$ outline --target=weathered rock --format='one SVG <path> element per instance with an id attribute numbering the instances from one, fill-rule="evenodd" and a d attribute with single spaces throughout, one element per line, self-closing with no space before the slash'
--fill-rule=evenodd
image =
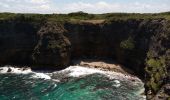
<path id="1" fill-rule="evenodd" d="M 166 94 L 170 95 L 170 84 L 168 84 L 164 86 L 164 90 Z"/>
<path id="2" fill-rule="evenodd" d="M 146 91 L 151 90 L 152 92 L 153 97 L 164 85 L 169 83 L 169 74 L 170 74 L 168 70 L 169 70 L 170 65 L 169 60 L 170 62 L 170 56 L 168 52 L 169 52 L 170 46 L 169 44 L 170 40 L 170 21 L 166 20 L 155 20 L 154 23 L 156 23 L 152 25 L 150 29 L 155 28 L 153 31 L 154 34 L 152 35 L 149 47 L 148 54 L 147 52 L 146 66 L 145 71 L 146 69 L 146 82 L 147 80 L 146 87 Z"/>
<path id="3" fill-rule="evenodd" d="M 8 68 L 7 72 L 11 72 L 13 70 L 10 68 Z"/>
<path id="4" fill-rule="evenodd" d="M 169 77 L 170 70 L 169 65 L 170 67 L 170 44 L 169 46 L 170 38 L 170 21 L 164 19 L 160 19 L 136 20 L 130 19 L 128 20 L 114 20 L 109 22 L 95 23 L 84 22 L 74 23 L 66 23 L 64 28 L 68 30 L 67 35 L 72 44 L 72 58 L 79 58 L 83 57 L 98 58 L 100 57 L 111 58 L 120 63 L 121 63 L 127 67 L 134 70 L 139 75 L 145 77 L 146 81 L 146 91 L 151 91 L 150 96 L 151 98 L 159 91 L 162 86 L 170 81 L 168 77 Z M 149 63 L 153 64 L 150 67 Z"/>
<path id="5" fill-rule="evenodd" d="M 55 23 L 47 23 L 43 26 L 42 26 L 38 33 L 39 39 L 38 43 L 35 48 L 32 55 L 34 63 L 39 65 L 46 66 L 51 66 L 51 65 L 60 67 L 62 68 L 64 66 L 68 66 L 68 65 L 70 61 L 70 47 L 71 45 L 68 39 L 63 35 L 66 30 L 62 27 L 62 25 Z"/>
<path id="6" fill-rule="evenodd" d="M 65 23 L 65 28 L 68 32 L 67 31 L 66 35 L 69 39 L 72 45 L 71 52 L 71 57 L 74 58 L 79 58 L 83 57 L 92 58 L 111 58 L 120 63 L 125 65 L 130 68 L 134 70 L 138 73 L 139 71 L 139 74 L 144 75 L 144 64 L 146 56 L 146 53 L 148 49 L 150 39 L 152 35 L 152 33 L 148 32 L 149 30 L 147 26 L 153 23 L 152 21 L 144 20 L 140 20 L 130 19 L 128 20 L 114 20 L 108 23 L 109 22 L 93 23 L 88 22 L 72 23 Z"/>
<path id="7" fill-rule="evenodd" d="M 30 21 L 18 20 L 0 20 L 0 64 L 19 64 L 26 65 L 31 64 L 31 58 L 32 52 L 38 41 L 38 40 L 37 33 L 36 35 L 38 28 L 39 30 L 39 25 L 35 24 L 34 23 Z"/>
<path id="8" fill-rule="evenodd" d="M 52 23 L 50 22 L 41 24 L 41 23 L 34 22 L 25 20 L 4 20 L 0 21 L 0 46 L 1 44 L 0 51 L 0 64 L 24 65 L 35 66 L 32 68 L 41 68 L 45 66 L 47 67 L 44 68 L 50 68 L 48 67 L 47 66 L 52 66 L 50 67 L 57 69 L 61 69 L 58 67 L 66 68 L 63 66 L 67 66 L 69 64 L 70 56 L 69 52 L 70 44 L 69 40 L 62 34 L 66 31 L 65 30 L 60 23 Z"/>

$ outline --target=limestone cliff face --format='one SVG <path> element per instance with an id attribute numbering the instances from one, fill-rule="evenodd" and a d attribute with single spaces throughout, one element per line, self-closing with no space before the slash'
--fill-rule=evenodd
<path id="1" fill-rule="evenodd" d="M 154 96 L 154 99 L 160 99 L 160 97 L 165 97 L 162 99 L 167 99 L 168 95 L 170 92 L 169 86 L 170 82 L 170 54 L 169 56 L 170 50 L 170 21 L 165 20 L 161 20 L 156 22 L 158 23 L 156 26 L 156 28 L 152 29 L 154 34 L 152 35 L 151 40 L 149 45 L 149 49 L 147 53 L 145 72 L 146 74 L 146 88 L 148 96 L 149 99 L 153 97 L 153 94 L 157 94 L 158 95 Z M 152 27 L 151 25 L 150 27 Z M 160 89 L 161 88 L 163 89 Z"/>
<path id="2" fill-rule="evenodd" d="M 38 37 L 36 34 L 39 26 L 37 25 L 35 25 L 31 22 L 22 21 L 14 20 L 16 21 L 1 20 L 0 23 L 0 58 L 0 64 L 21 64 L 25 65 L 26 64 L 30 64 L 31 62 L 31 56 L 32 52 L 38 41 Z"/>
<path id="3" fill-rule="evenodd" d="M 96 24 L 87 22 L 75 23 L 66 23 L 64 28 L 68 31 L 66 35 L 69 39 L 72 45 L 71 53 L 71 57 L 73 58 L 80 57 L 85 57 L 89 58 L 89 57 L 93 58 L 98 57 L 112 58 L 118 62 L 123 64 L 132 69 L 138 72 L 139 72 L 143 71 L 144 67 L 144 62 L 146 57 L 146 53 L 148 49 L 150 38 L 152 33 L 148 32 L 147 31 L 146 25 L 150 23 L 147 21 L 140 20 L 136 20 L 130 19 L 132 20 L 114 20 L 108 23 L 109 22 L 98 23 Z"/>
<path id="4" fill-rule="evenodd" d="M 68 39 L 62 34 L 66 32 L 66 31 L 62 25 L 55 23 L 46 23 L 45 25 L 41 27 L 42 28 L 38 31 L 38 35 L 39 39 L 38 43 L 35 47 L 32 55 L 34 64 L 45 66 L 51 66 L 52 68 L 52 64 L 54 66 L 58 66 L 57 68 L 58 70 L 60 66 L 61 67 L 68 66 L 70 59 L 70 47 L 71 45 Z"/>
<path id="5" fill-rule="evenodd" d="M 21 21 L 16 20 L 13 20 L 9 21 L 1 21 L 0 24 L 0 46 L 1 44 L 0 51 L 0 64 L 7 64 L 22 65 L 26 65 L 35 66 L 32 68 L 51 68 L 58 69 L 61 67 L 65 67 L 69 64 L 70 56 L 69 51 L 70 47 L 70 43 L 68 39 L 63 35 L 66 30 L 59 24 L 57 23 L 52 23 L 48 22 L 42 23 L 34 23 L 30 21 L 23 20 Z M 46 67 L 43 66 L 48 66 Z"/>
<path id="6" fill-rule="evenodd" d="M 163 19 L 130 19 L 126 20 L 121 20 L 103 21 L 98 23 L 90 21 L 70 22 L 58 23 L 60 22 L 47 22 L 43 23 L 28 21 L 21 20 L 4 21 L 0 21 L 0 64 L 17 64 L 28 65 L 35 66 L 32 68 L 53 68 L 57 69 L 64 68 L 70 64 L 71 59 L 82 58 L 110 58 L 126 66 L 144 78 L 146 82 L 146 93 L 148 94 L 148 98 L 158 98 L 153 96 L 158 93 L 161 88 L 163 88 L 163 92 L 167 95 L 169 89 L 164 90 L 169 83 L 170 77 L 170 44 L 169 46 L 170 38 L 170 21 Z"/>
<path id="7" fill-rule="evenodd" d="M 161 88 L 166 88 L 165 86 L 169 84 L 169 74 L 170 74 L 169 70 L 170 54 L 169 56 L 170 50 L 170 44 L 169 46 L 170 38 L 170 21 L 163 19 L 156 19 L 140 20 L 136 20 L 130 19 L 128 20 L 114 20 L 109 22 L 97 23 L 82 22 L 76 23 L 65 23 L 65 29 L 68 31 L 66 35 L 69 39 L 72 45 L 71 54 L 71 58 L 79 58 L 83 57 L 90 58 L 102 57 L 111 58 L 118 62 L 123 64 L 127 67 L 135 71 L 138 75 L 143 76 L 146 82 L 146 92 L 149 99 L 153 98 L 157 99 L 162 96 L 153 96 L 156 94 L 161 95 L 167 95 L 168 92 L 165 92 L 164 89 L 162 94 L 157 93 Z M 165 96 L 164 99 L 167 99 L 168 96 Z"/>

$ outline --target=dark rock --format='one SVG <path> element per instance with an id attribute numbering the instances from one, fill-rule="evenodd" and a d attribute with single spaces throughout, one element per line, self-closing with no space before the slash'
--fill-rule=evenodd
<path id="1" fill-rule="evenodd" d="M 70 43 L 68 39 L 63 35 L 65 31 L 61 24 L 59 23 L 51 23 L 51 22 L 40 24 L 35 22 L 22 20 L 24 21 L 13 20 L 1 22 L 1 19 L 0 21 L 0 45 L 1 43 L 0 52 L 0 64 L 23 65 L 36 66 L 32 68 L 39 68 L 45 66 L 50 66 L 55 69 L 60 69 L 59 67 L 62 67 L 63 68 L 69 64 L 69 59 L 70 55 L 69 53 L 70 47 Z M 48 67 L 44 67 L 48 69 L 50 68 Z M 59 66 L 55 67 L 53 66 Z"/>
<path id="2" fill-rule="evenodd" d="M 63 35 L 66 30 L 64 29 L 62 25 L 55 23 L 47 23 L 43 26 L 42 26 L 38 33 L 39 39 L 38 43 L 35 47 L 32 55 L 34 63 L 37 64 L 44 66 L 52 66 L 50 65 L 57 66 L 62 66 L 60 67 L 67 66 L 70 62 L 70 47 L 71 45 L 68 39 Z"/>
<path id="3" fill-rule="evenodd" d="M 11 72 L 13 70 L 10 68 L 8 68 L 7 72 Z"/>
<path id="4" fill-rule="evenodd" d="M 166 84 L 168 85 L 165 85 L 164 90 L 166 94 L 170 95 L 170 84 Z"/>
<path id="5" fill-rule="evenodd" d="M 0 45 L 1 43 L 0 52 L 0 63 L 3 64 L 30 64 L 31 62 L 31 55 L 34 48 L 38 41 L 37 35 L 36 35 L 38 28 L 36 28 L 34 24 L 31 22 L 23 21 L 21 22 L 13 20 L 5 21 L 1 21 L 0 19 Z"/>

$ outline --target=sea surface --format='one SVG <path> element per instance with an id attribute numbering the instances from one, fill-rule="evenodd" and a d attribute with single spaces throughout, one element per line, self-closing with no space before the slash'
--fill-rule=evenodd
<path id="1" fill-rule="evenodd" d="M 0 100 L 146 100 L 146 97 L 144 95 L 140 95 L 144 92 L 144 85 L 142 81 L 138 78 L 137 77 L 133 77 L 119 73 L 99 70 L 100 69 L 87 68 L 80 66 L 71 66 L 61 71 L 51 72 L 45 72 L 41 71 L 35 72 L 30 69 L 15 68 L 10 66 L 6 66 L 1 68 L 0 69 Z"/>

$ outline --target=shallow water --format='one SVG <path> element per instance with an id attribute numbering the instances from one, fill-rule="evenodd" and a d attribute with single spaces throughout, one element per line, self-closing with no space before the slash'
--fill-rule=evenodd
<path id="1" fill-rule="evenodd" d="M 0 100 L 145 100 L 145 96 L 140 95 L 140 94 L 143 90 L 144 89 L 143 84 L 139 79 L 135 77 L 125 76 L 124 75 L 119 73 L 107 72 L 96 69 L 91 69 L 78 66 L 72 66 L 64 70 L 52 73 L 38 73 L 34 72 L 24 73 L 19 72 L 15 73 L 16 72 L 10 73 L 6 73 L 0 74 Z"/>

